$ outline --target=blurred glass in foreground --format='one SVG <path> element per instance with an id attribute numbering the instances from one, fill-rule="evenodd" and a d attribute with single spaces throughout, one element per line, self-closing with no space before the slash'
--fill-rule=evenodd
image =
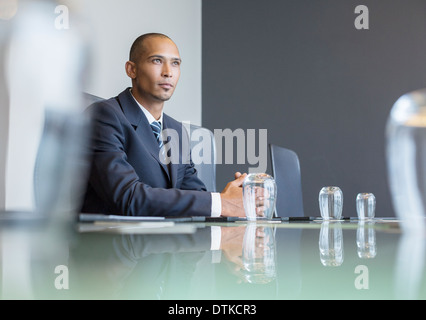
<path id="1" fill-rule="evenodd" d="M 405 300 L 421 299 L 422 293 L 422 283 L 424 283 L 425 277 L 425 259 L 426 239 L 425 235 L 417 232 L 406 232 L 400 237 L 395 264 L 396 263 L 394 274 L 394 293 L 396 299 Z"/>
<path id="2" fill-rule="evenodd" d="M 83 183 L 86 177 L 88 163 L 84 153 L 89 130 L 88 121 L 83 113 L 82 86 L 87 76 L 86 63 L 88 52 L 84 33 L 78 18 L 69 8 L 54 1 L 19 1 L 13 17 L 2 22 L 0 59 L 0 109 L 2 121 L 0 153 L 0 210 L 34 212 L 50 218 L 67 219 L 72 217 L 71 213 L 79 210 Z M 68 22 L 68 15 L 72 15 L 74 24 L 62 28 L 61 22 Z M 61 21 L 61 14 L 65 15 Z"/>
<path id="3" fill-rule="evenodd" d="M 68 242 L 75 219 L 74 213 L 79 210 L 88 163 L 85 155 L 88 133 L 88 121 L 83 114 L 82 87 L 89 73 L 86 69 L 86 59 L 88 52 L 82 24 L 73 8 L 64 5 L 70 1 L 51 1 L 0 0 L 0 211 L 1 223 L 0 246 L 1 256 L 0 295 L 1 299 L 28 299 L 53 294 L 57 298 L 66 296 L 66 290 L 60 291 L 53 282 L 57 266 L 66 266 L 68 259 Z M 46 283 L 42 290 L 34 290 L 34 283 Z M 12 225 L 4 221 L 13 220 Z M 31 259 L 36 256 L 36 263 Z"/>
<path id="4" fill-rule="evenodd" d="M 0 211 L 5 209 L 6 195 L 6 176 L 7 142 L 9 122 L 9 95 L 7 86 L 6 71 L 7 44 L 9 40 L 10 33 L 8 20 L 13 16 L 12 12 L 9 8 L 8 4 L 0 2 Z"/>
<path id="5" fill-rule="evenodd" d="M 388 119 L 386 131 L 388 177 L 393 204 L 397 217 L 401 220 L 402 230 L 425 230 L 426 204 L 426 90 L 424 89 L 405 94 L 400 97 L 395 103 L 392 108 Z"/>

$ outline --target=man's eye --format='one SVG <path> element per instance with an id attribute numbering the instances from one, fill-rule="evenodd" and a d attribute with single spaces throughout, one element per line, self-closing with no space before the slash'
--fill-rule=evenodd
<path id="1" fill-rule="evenodd" d="M 159 59 L 153 59 L 152 61 L 155 63 L 161 63 L 161 60 Z"/>
<path id="2" fill-rule="evenodd" d="M 173 65 L 178 66 L 180 65 L 180 62 L 179 61 L 175 61 L 174 60 Z"/>

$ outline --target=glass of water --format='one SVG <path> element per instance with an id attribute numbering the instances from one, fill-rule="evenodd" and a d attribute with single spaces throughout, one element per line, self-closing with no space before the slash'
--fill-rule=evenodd
<path id="1" fill-rule="evenodd" d="M 369 219 L 373 219 L 375 215 L 376 200 L 374 194 L 370 193 L 360 193 L 357 195 L 356 202 L 356 206 L 358 218 L 361 220 Z"/>
<path id="2" fill-rule="evenodd" d="M 268 220 L 272 219 L 275 209 L 277 190 L 276 184 L 274 178 L 265 173 L 252 173 L 246 177 L 243 183 L 243 200 L 246 217 L 248 221 L 264 220 L 264 219 Z"/>
<path id="3" fill-rule="evenodd" d="M 342 191 L 339 187 L 333 186 L 327 186 L 329 187 L 324 187 L 320 190 L 319 197 L 319 203 L 321 215 L 324 220 L 340 220 L 342 216 L 343 204 L 343 195 Z"/>

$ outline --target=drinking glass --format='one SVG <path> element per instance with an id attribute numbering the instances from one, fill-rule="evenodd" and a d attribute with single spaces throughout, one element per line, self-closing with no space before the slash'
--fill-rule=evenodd
<path id="1" fill-rule="evenodd" d="M 359 193 L 356 198 L 356 206 L 358 218 L 361 220 L 369 219 L 373 219 L 375 215 L 375 211 L 376 201 L 374 194 L 370 193 Z"/>
<path id="2" fill-rule="evenodd" d="M 6 36 L 2 34 L 6 31 L 1 25 L 0 65 L 0 110 L 5 119 L 0 120 L 1 129 L 0 146 L 0 171 L 6 172 L 8 184 L 4 184 L 4 175 L 0 173 L 0 210 L 34 212 L 49 221 L 52 231 L 61 236 L 65 235 L 58 226 L 73 226 L 75 215 L 81 208 L 83 192 L 86 186 L 90 155 L 86 148 L 90 142 L 90 122 L 87 115 L 83 112 L 85 107 L 82 94 L 85 81 L 90 73 L 87 59 L 90 49 L 90 41 L 83 22 L 75 25 L 67 31 L 58 31 L 53 24 L 55 1 L 22 1 L 19 5 L 19 14 L 9 21 Z M 8 68 L 14 72 L 9 72 L 6 89 L 3 82 L 4 71 Z M 72 10 L 73 16 L 77 20 L 80 14 Z M 4 58 L 8 51 L 8 60 Z"/>
<path id="3" fill-rule="evenodd" d="M 265 220 L 272 219 L 275 208 L 277 189 L 275 181 L 271 176 L 265 173 L 252 173 L 246 177 L 243 183 L 243 200 L 246 217 L 248 221 Z"/>
<path id="4" fill-rule="evenodd" d="M 342 216 L 343 202 L 343 194 L 340 188 L 335 186 L 329 186 L 322 188 L 319 194 L 319 203 L 321 215 L 324 220 L 340 220 Z"/>
<path id="5" fill-rule="evenodd" d="M 397 216 L 401 221 L 402 229 L 404 230 L 425 229 L 426 205 L 426 89 L 422 89 L 405 94 L 398 99 L 393 106 L 389 115 L 386 130 L 386 154 L 389 184 L 394 208 Z"/>

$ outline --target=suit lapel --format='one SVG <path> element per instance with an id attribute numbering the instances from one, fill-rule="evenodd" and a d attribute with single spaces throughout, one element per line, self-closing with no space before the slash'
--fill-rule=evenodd
<path id="1" fill-rule="evenodd" d="M 159 151 L 158 143 L 154 135 L 146 117 L 143 112 L 137 104 L 130 92 L 130 88 L 127 88 L 126 90 L 119 94 L 118 98 L 119 102 L 124 114 L 128 120 L 135 129 L 136 132 L 144 143 L 144 145 L 150 154 L 156 159 L 170 179 L 169 171 L 166 165 L 160 160 L 159 155 L 160 149 Z"/>

